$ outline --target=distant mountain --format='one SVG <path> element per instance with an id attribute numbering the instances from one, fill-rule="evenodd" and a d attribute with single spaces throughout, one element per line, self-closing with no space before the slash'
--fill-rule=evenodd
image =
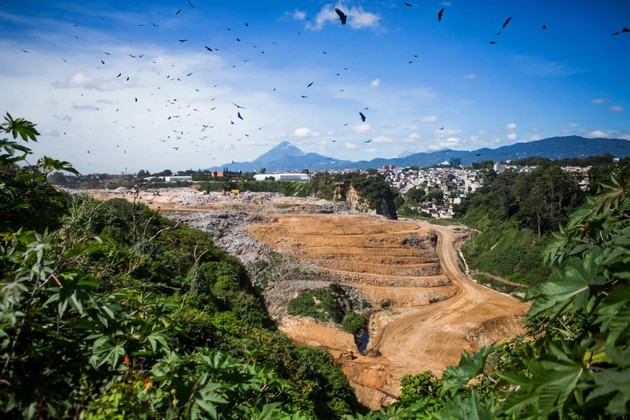
<path id="1" fill-rule="evenodd" d="M 616 157 L 630 157 L 630 141 L 621 139 L 595 138 L 585 138 L 578 136 L 568 136 L 564 137 L 554 137 L 536 141 L 519 143 L 494 149 L 484 148 L 472 151 L 460 151 L 447 149 L 442 151 L 416 153 L 404 157 L 387 159 L 383 158 L 378 158 L 368 161 L 355 161 L 339 160 L 314 153 L 306 153 L 285 141 L 262 155 L 252 162 L 236 162 L 209 169 L 214 170 L 221 170 L 226 166 L 231 171 L 258 172 L 264 167 L 267 172 L 336 169 L 356 169 L 379 168 L 385 165 L 392 165 L 396 167 L 403 167 L 414 166 L 425 167 L 435 165 L 454 158 L 460 158 L 463 165 L 469 165 L 475 162 L 490 160 L 497 162 L 521 159 L 527 157 L 546 157 L 553 160 L 578 157 L 597 156 L 608 153 Z"/>
<path id="2" fill-rule="evenodd" d="M 230 171 L 259 172 L 264 168 L 267 172 L 284 171 L 301 171 L 305 169 L 314 170 L 345 168 L 354 163 L 350 161 L 342 161 L 320 155 L 316 153 L 306 153 L 291 144 L 287 141 L 284 141 L 279 144 L 253 161 L 251 162 L 234 162 L 217 167 L 209 168 L 211 170 L 223 170 L 226 166 Z"/>

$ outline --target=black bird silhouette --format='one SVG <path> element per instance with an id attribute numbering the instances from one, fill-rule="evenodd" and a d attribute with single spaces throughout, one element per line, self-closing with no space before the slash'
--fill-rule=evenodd
<path id="1" fill-rule="evenodd" d="M 207 50 L 212 52 L 213 51 L 212 48 L 211 48 L 207 46 L 204 47 L 207 49 Z"/>
<path id="2" fill-rule="evenodd" d="M 187 41 L 187 39 L 179 39 L 179 42 L 183 43 Z"/>
<path id="3" fill-rule="evenodd" d="M 364 122 L 366 121 L 366 116 L 361 112 L 359 112 L 360 117 L 363 123 Z"/>
<path id="4" fill-rule="evenodd" d="M 25 53 L 30 53 L 30 51 L 22 49 L 20 50 Z"/>
<path id="5" fill-rule="evenodd" d="M 547 27 L 544 23 L 542 26 L 543 31 L 545 29 L 547 29 Z"/>
<path id="6" fill-rule="evenodd" d="M 364 143 L 370 143 L 372 140 L 371 139 L 369 140 L 364 141 Z"/>
<path id="7" fill-rule="evenodd" d="M 338 8 L 335 8 L 335 11 L 339 17 L 342 24 L 343 25 L 345 25 L 347 20 L 347 15 L 342 11 Z"/>
<path id="8" fill-rule="evenodd" d="M 614 32 L 612 35 L 614 36 L 618 35 L 623 32 L 625 33 L 630 32 L 630 28 L 625 27 L 621 29 L 621 31 Z"/>
<path id="9" fill-rule="evenodd" d="M 442 19 L 443 14 L 444 10 L 444 8 L 442 8 L 438 13 L 438 21 L 441 21 Z"/>
<path id="10" fill-rule="evenodd" d="M 490 41 L 490 45 L 491 44 L 493 45 L 497 43 L 494 41 Z"/>
<path id="11" fill-rule="evenodd" d="M 105 62 L 102 60 L 100 60 L 103 65 L 105 65 Z"/>
<path id="12" fill-rule="evenodd" d="M 195 8 L 195 6 L 190 2 L 192 1 L 188 0 L 188 4 L 192 7 L 190 8 Z"/>
<path id="13" fill-rule="evenodd" d="M 179 9 L 176 11 L 176 15 L 178 15 L 181 11 L 181 9 Z"/>
<path id="14" fill-rule="evenodd" d="M 108 53 L 110 52 L 104 51 L 105 54 L 109 56 L 110 55 L 112 54 Z"/>
<path id="15" fill-rule="evenodd" d="M 408 7 L 412 7 L 412 4 L 405 2 L 404 5 Z"/>
<path id="16" fill-rule="evenodd" d="M 504 23 L 503 22 L 502 28 L 505 28 L 512 18 L 510 15 L 509 19 L 508 17 Z"/>
<path id="17" fill-rule="evenodd" d="M 307 86 L 307 88 L 313 85 L 314 82 L 310 82 Z"/>
<path id="18" fill-rule="evenodd" d="M 123 74 L 121 73 L 120 73 L 116 76 L 119 77 Z"/>
<path id="19" fill-rule="evenodd" d="M 245 108 L 233 102 L 231 103 L 238 108 L 242 109 L 246 109 Z"/>
<path id="20" fill-rule="evenodd" d="M 241 112 L 237 112 L 237 117 L 242 120 L 243 120 L 243 118 L 240 113 Z"/>

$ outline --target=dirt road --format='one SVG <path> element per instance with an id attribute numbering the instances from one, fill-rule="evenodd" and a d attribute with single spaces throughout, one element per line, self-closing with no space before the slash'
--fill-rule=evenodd
<path id="1" fill-rule="evenodd" d="M 162 191 L 160 196 L 144 193 L 138 200 L 163 211 L 177 211 L 189 213 L 201 227 L 219 211 L 225 218 L 236 213 L 257 214 L 256 223 L 239 228 L 238 243 L 244 247 L 263 244 L 273 250 L 302 263 L 310 277 L 284 276 L 282 282 L 270 285 L 276 296 L 284 297 L 285 305 L 300 289 L 324 287 L 333 280 L 353 289 L 371 303 L 375 311 L 370 318 L 369 342 L 365 356 L 358 353 L 352 336 L 330 325 L 319 324 L 309 319 L 283 316 L 281 310 L 271 311 L 279 316 L 279 328 L 298 343 L 324 347 L 338 360 L 361 402 L 374 409 L 394 401 L 400 393 L 401 376 L 431 370 L 439 377 L 448 365 L 457 364 L 463 351 L 475 351 L 493 342 L 512 338 L 523 331 L 520 321 L 528 309 L 527 305 L 473 282 L 459 270 L 454 243 L 458 241 L 460 233 L 453 228 L 424 224 L 414 221 L 393 221 L 374 215 L 338 213 L 338 204 L 312 199 L 301 199 L 265 193 L 248 193 L 237 196 L 205 195 L 186 189 L 182 191 Z M 227 243 L 238 239 L 225 230 L 221 240 Z M 93 196 L 103 199 L 118 195 L 96 191 Z M 281 306 L 281 300 L 272 305 Z"/>
<path id="2" fill-rule="evenodd" d="M 378 308 L 378 303 L 387 300 L 391 305 L 385 310 L 377 310 L 370 319 L 370 339 L 365 356 L 355 353 L 346 358 L 352 337 L 331 327 L 293 318 L 280 324 L 281 329 L 297 342 L 326 347 L 342 362 L 344 371 L 354 387 L 360 400 L 372 408 L 391 403 L 400 393 L 400 379 L 405 375 L 430 370 L 440 377 L 446 366 L 456 364 L 464 351 L 475 351 L 488 344 L 513 337 L 523 331 L 520 322 L 529 307 L 515 299 L 479 285 L 469 279 L 459 269 L 454 243 L 459 234 L 451 228 L 406 221 L 389 221 L 375 216 L 305 215 L 277 215 L 268 223 L 248 227 L 256 239 L 279 251 L 304 260 L 330 274 L 331 265 L 341 272 L 340 283 L 356 288 Z M 409 275 L 411 268 L 423 267 L 424 275 Z M 433 249 L 432 231 L 438 235 Z M 431 268 L 432 264 L 439 265 L 439 269 Z M 397 272 L 391 273 L 393 263 Z"/>

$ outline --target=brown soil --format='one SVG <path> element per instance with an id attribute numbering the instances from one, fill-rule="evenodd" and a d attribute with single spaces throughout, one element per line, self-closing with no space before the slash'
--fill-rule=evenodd
<path id="1" fill-rule="evenodd" d="M 322 205 L 321 200 L 247 195 L 236 197 L 203 196 L 199 193 L 162 191 L 160 197 L 142 193 L 138 199 L 155 209 L 200 212 L 211 210 L 233 211 L 263 214 L 268 222 L 251 225 L 247 228 L 254 238 L 282 254 L 295 258 L 311 271 L 321 274 L 322 279 L 308 279 L 312 287 L 320 287 L 333 279 L 361 294 L 376 310 L 370 318 L 369 331 L 370 339 L 365 356 L 358 353 L 353 336 L 329 325 L 323 325 L 308 319 L 286 316 L 284 311 L 272 311 L 282 317 L 279 321 L 280 329 L 298 343 L 327 348 L 342 367 L 361 402 L 374 409 L 392 403 L 400 394 L 400 381 L 403 375 L 419 373 L 429 369 L 440 377 L 446 366 L 456 364 L 464 351 L 475 351 L 490 343 L 511 338 L 524 331 L 520 322 L 529 308 L 526 304 L 477 284 L 461 272 L 456 255 L 456 247 L 466 235 L 461 229 L 424 224 L 414 221 L 391 221 L 375 215 L 341 214 L 311 214 L 311 209 Z M 290 293 L 291 277 L 273 287 Z M 90 194 L 101 199 L 112 198 L 112 194 L 102 194 L 96 191 Z M 304 278 L 296 278 L 295 283 L 300 285 Z M 131 195 L 121 195 L 131 200 Z"/>
<path id="2" fill-rule="evenodd" d="M 405 375 L 430 370 L 439 376 L 448 365 L 457 364 L 464 350 L 475 351 L 488 344 L 513 337 L 523 331 L 520 321 L 529 307 L 525 304 L 472 282 L 459 268 L 453 244 L 459 234 L 448 227 L 424 225 L 409 221 L 392 221 L 369 215 L 277 215 L 268 224 L 252 225 L 248 228 L 256 239 L 287 255 L 304 260 L 329 273 L 333 271 L 341 283 L 356 287 L 376 309 L 386 300 L 389 304 L 388 309 L 375 312 L 370 319 L 370 339 L 365 356 L 358 354 L 350 336 L 328 326 L 319 325 L 309 320 L 293 318 L 279 327 L 297 342 L 325 347 L 342 363 L 344 372 L 357 392 L 359 400 L 374 409 L 392 402 L 400 393 L 400 379 Z"/>

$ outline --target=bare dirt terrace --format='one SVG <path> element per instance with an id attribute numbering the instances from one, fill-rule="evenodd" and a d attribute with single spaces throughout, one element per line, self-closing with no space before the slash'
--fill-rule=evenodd
<path id="1" fill-rule="evenodd" d="M 376 215 L 354 214 L 336 203 L 313 199 L 298 199 L 263 193 L 226 196 L 219 194 L 202 195 L 191 190 L 160 191 L 160 196 L 141 194 L 139 199 L 152 207 L 167 211 L 189 224 L 215 232 L 215 242 L 243 257 L 251 252 L 243 249 L 272 250 L 298 261 L 317 275 L 305 279 L 286 275 L 264 292 L 272 315 L 278 319 L 279 328 L 298 343 L 327 348 L 342 366 L 360 401 L 374 409 L 393 402 L 400 393 L 400 380 L 403 375 L 431 370 L 439 377 L 447 365 L 457 364 L 463 351 L 475 351 L 488 344 L 513 337 L 522 332 L 521 320 L 529 307 L 524 303 L 479 285 L 461 272 L 456 255 L 456 245 L 466 233 L 462 229 L 424 224 L 414 221 L 392 221 Z M 369 323 L 369 342 L 364 355 L 358 352 L 353 336 L 334 327 L 303 318 L 288 316 L 280 307 L 300 290 L 324 286 L 333 280 L 361 294 L 375 308 Z M 104 199 L 113 195 L 92 191 L 93 196 Z M 224 222 L 231 219 L 240 221 L 226 227 Z M 215 223 L 217 219 L 223 220 L 223 225 Z M 284 299 L 273 299 L 279 295 L 284 295 Z"/>

